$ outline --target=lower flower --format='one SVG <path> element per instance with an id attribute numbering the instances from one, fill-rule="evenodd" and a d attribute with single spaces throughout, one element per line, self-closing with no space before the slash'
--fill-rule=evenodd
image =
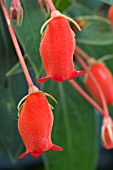
<path id="1" fill-rule="evenodd" d="M 33 93 L 29 95 L 24 103 L 20 108 L 19 112 L 18 125 L 18 129 L 19 131 L 26 148 L 26 152 L 19 156 L 19 158 L 22 158 L 29 154 L 30 154 L 34 157 L 37 158 L 42 154 L 47 151 L 52 150 L 61 151 L 62 149 L 62 148 L 52 143 L 51 138 L 51 134 L 53 123 L 53 114 L 50 106 L 48 102 L 44 93 L 40 91 L 36 92 L 38 93 Z"/>

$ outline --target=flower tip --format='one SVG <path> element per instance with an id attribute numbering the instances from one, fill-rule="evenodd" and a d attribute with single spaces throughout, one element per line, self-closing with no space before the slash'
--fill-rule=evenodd
<path id="1" fill-rule="evenodd" d="M 72 79 L 77 78 L 75 77 L 80 76 L 87 73 L 85 72 L 87 71 L 82 70 L 80 71 L 76 71 L 76 70 L 71 74 L 71 78 L 70 76 L 69 80 Z"/>
<path id="2" fill-rule="evenodd" d="M 80 70 L 82 71 L 78 71 L 78 75 L 80 76 L 86 74 L 86 71 L 84 70 Z"/>
<path id="3" fill-rule="evenodd" d="M 111 118 L 109 117 L 105 117 L 104 116 L 102 125 L 101 134 L 102 142 L 104 146 L 106 149 L 110 149 L 113 148 L 113 123 Z"/>
<path id="4" fill-rule="evenodd" d="M 40 83 L 47 81 L 50 77 L 45 77 L 38 79 L 37 82 Z"/>
<path id="5" fill-rule="evenodd" d="M 22 154 L 17 158 L 21 159 L 25 157 L 30 153 L 26 152 Z"/>
<path id="6" fill-rule="evenodd" d="M 38 158 L 41 154 L 31 153 L 31 154 L 34 158 Z"/>
<path id="7" fill-rule="evenodd" d="M 62 151 L 63 149 L 63 148 L 54 144 L 53 144 L 51 148 L 51 150 L 58 151 Z"/>

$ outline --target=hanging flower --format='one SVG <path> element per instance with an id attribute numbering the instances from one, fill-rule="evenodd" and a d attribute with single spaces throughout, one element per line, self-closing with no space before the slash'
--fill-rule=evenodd
<path id="1" fill-rule="evenodd" d="M 51 138 L 51 134 L 53 123 L 53 114 L 50 106 L 46 98 L 44 93 L 40 91 L 36 92 L 38 93 L 32 93 L 29 95 L 28 96 L 24 104 L 20 107 L 19 108 L 18 128 L 21 136 L 26 148 L 26 152 L 20 155 L 19 158 L 22 158 L 29 154 L 36 158 L 38 157 L 45 152 L 51 150 L 61 151 L 62 149 L 62 148 L 52 143 Z"/>
<path id="2" fill-rule="evenodd" d="M 109 105 L 113 104 L 113 80 L 112 75 L 108 68 L 107 68 L 105 64 L 101 63 L 96 63 L 92 65 L 91 65 L 89 69 L 89 73 L 91 72 L 99 85 L 103 93 L 107 103 Z M 85 78 L 85 82 L 84 80 L 86 86 L 91 94 L 95 97 L 100 104 L 102 104 L 102 102 L 100 96 L 96 87 L 93 81 L 90 76 L 90 74 L 87 74 Z"/>
<path id="3" fill-rule="evenodd" d="M 102 141 L 102 142 L 104 146 L 106 149 L 110 149 L 113 148 L 113 123 L 112 119 L 108 116 L 103 118 L 101 133 Z"/>
<path id="4" fill-rule="evenodd" d="M 72 79 L 76 77 L 85 73 L 85 71 L 76 71 L 74 68 L 73 60 L 73 56 L 75 48 L 76 43 L 75 41 L 74 34 L 71 29 L 67 20 L 68 17 L 65 16 L 58 13 L 58 15 L 56 15 L 48 20 L 43 26 L 41 30 L 41 33 L 47 23 L 48 25 L 48 26 L 46 30 L 43 34 L 43 35 L 40 46 L 40 52 L 45 70 L 46 72 L 46 77 L 39 79 L 38 82 L 43 82 L 49 79 L 50 78 L 57 82 L 60 82 L 66 80 Z M 75 25 L 79 28 L 77 24 Z M 74 21 L 70 19 L 72 21 L 75 23 Z"/>
<path id="5" fill-rule="evenodd" d="M 11 21 L 12 19 L 17 21 L 17 26 L 20 26 L 22 24 L 23 14 L 23 10 L 21 5 L 20 0 L 12 0 L 10 7 L 10 15 Z"/>
<path id="6" fill-rule="evenodd" d="M 108 17 L 112 25 L 113 25 L 113 5 L 111 6 L 110 7 L 108 13 Z"/>

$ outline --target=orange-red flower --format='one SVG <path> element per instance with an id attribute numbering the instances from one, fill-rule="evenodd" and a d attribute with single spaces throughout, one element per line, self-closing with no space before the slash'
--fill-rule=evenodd
<path id="1" fill-rule="evenodd" d="M 92 65 L 91 65 L 89 69 L 89 72 L 91 72 L 95 78 L 101 89 L 103 93 L 105 98 L 108 105 L 113 104 L 113 80 L 112 75 L 108 68 L 102 63 L 96 63 Z M 101 105 L 102 103 L 100 96 L 96 87 L 94 83 L 89 74 L 88 73 L 85 79 L 85 84 L 89 91 L 97 100 Z"/>
<path id="2" fill-rule="evenodd" d="M 38 157 L 45 152 L 51 150 L 62 150 L 62 148 L 52 143 L 51 138 L 51 134 L 53 123 L 53 114 L 49 104 L 46 98 L 44 93 L 39 91 L 40 92 L 30 94 L 27 98 L 20 112 L 19 118 L 18 121 L 18 128 L 21 136 L 26 148 L 26 152 L 19 156 L 19 158 L 22 158 L 29 154 L 36 158 Z"/>
<path id="3" fill-rule="evenodd" d="M 113 5 L 111 6 L 110 7 L 108 13 L 108 18 L 109 18 L 112 25 L 113 25 Z"/>
<path id="4" fill-rule="evenodd" d="M 113 122 L 111 118 L 109 117 L 104 117 L 103 119 L 101 132 L 102 142 L 104 146 L 106 149 L 110 149 L 113 148 Z"/>
<path id="5" fill-rule="evenodd" d="M 41 41 L 40 48 L 40 52 L 45 70 L 46 72 L 46 77 L 39 79 L 38 82 L 43 82 L 49 79 L 50 78 L 57 82 L 60 82 L 66 80 L 72 79 L 79 75 L 81 75 L 85 73 L 84 71 L 76 71 L 74 68 L 73 60 L 73 56 L 76 44 L 74 36 L 67 20 L 64 16 L 60 15 L 59 16 L 53 17 L 50 21 L 45 32 Z"/>

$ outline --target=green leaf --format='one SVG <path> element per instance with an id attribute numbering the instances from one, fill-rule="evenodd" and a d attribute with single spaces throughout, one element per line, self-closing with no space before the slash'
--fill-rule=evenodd
<path id="1" fill-rule="evenodd" d="M 76 16 L 90 15 L 92 14 L 92 11 L 90 9 L 79 3 L 75 3 L 77 4 L 74 4 L 70 6 L 69 5 L 69 9 L 68 7 L 64 12 L 64 14 L 69 16 L 73 18 L 78 17 Z"/>
<path id="2" fill-rule="evenodd" d="M 15 23 L 14 26 L 14 28 L 19 41 L 24 50 L 25 54 L 28 58 L 36 74 L 40 70 L 41 66 L 42 65 L 40 56 L 39 51 L 40 40 L 41 38 L 40 33 L 40 29 L 45 20 L 44 15 L 39 8 L 38 4 L 36 0 L 22 0 L 23 11 L 24 15 L 23 20 L 21 27 L 17 27 Z M 7 0 L 9 1 L 5 1 L 7 5 L 8 9 L 9 8 L 11 0 Z"/>
<path id="3" fill-rule="evenodd" d="M 100 8 L 103 3 L 101 1 L 97 0 L 87 0 L 83 1 L 85 0 L 80 0 L 81 3 L 86 6 L 90 9 L 94 10 Z"/>
<path id="4" fill-rule="evenodd" d="M 101 0 L 101 1 L 110 5 L 113 5 L 113 0 Z"/>
<path id="5" fill-rule="evenodd" d="M 84 17 L 79 17 L 82 18 L 84 20 L 88 20 L 86 21 L 90 23 L 89 24 L 88 27 L 87 27 L 80 32 L 78 32 L 77 37 L 77 41 L 80 43 L 92 45 L 98 46 L 99 44 L 100 46 L 113 44 L 113 38 L 112 27 L 108 19 L 102 17 L 96 16 L 86 16 Z"/>
<path id="6" fill-rule="evenodd" d="M 0 29 L 0 38 L 1 42 L 0 49 L 0 94 L 0 108 L 1 112 L 0 117 L 0 143 L 2 147 L 5 154 L 9 154 L 8 155 L 12 162 L 14 162 L 17 160 L 18 156 L 22 150 L 23 145 L 20 138 L 17 127 L 17 115 L 16 117 L 17 111 L 17 104 L 22 97 L 27 93 L 27 85 L 24 78 L 23 74 L 20 74 L 20 75 L 8 78 L 5 75 L 8 70 L 15 64 L 17 63 L 17 57 L 15 53 L 15 49 L 14 48 L 9 34 L 5 23 L 3 17 L 1 10 L 0 8 L 0 19 L 2 22 Z"/>
<path id="7" fill-rule="evenodd" d="M 17 62 L 6 74 L 6 76 L 10 76 L 21 73 L 23 72 L 21 66 L 19 62 Z M 27 68 L 31 69 L 31 66 L 28 59 L 27 58 L 23 58 L 25 59 L 25 62 L 27 66 Z"/>
<path id="8" fill-rule="evenodd" d="M 112 27 L 108 19 L 99 16 L 91 15 L 91 11 L 88 11 L 87 8 L 80 4 L 76 4 L 78 5 L 70 5 L 72 6 L 67 9 L 66 8 L 65 13 L 74 19 L 81 18 L 82 18 L 88 22 L 90 22 L 88 27 L 80 32 L 75 34 L 77 34 L 76 38 L 77 40 L 77 45 L 79 45 L 86 53 L 95 58 L 100 59 L 104 56 L 107 55 L 112 55 L 113 53 L 113 38 Z M 109 67 L 112 72 L 113 72 L 112 59 L 110 59 L 105 61 Z M 89 15 L 87 14 L 90 13 Z"/>
<path id="9" fill-rule="evenodd" d="M 106 55 L 113 55 L 113 44 L 104 46 L 96 46 L 83 44 L 79 43 L 81 44 L 78 44 L 87 54 L 95 58 L 96 59 L 100 59 L 101 61 L 101 57 L 105 56 Z M 112 58 L 108 60 L 105 60 L 104 62 L 108 67 L 113 74 L 113 59 Z"/>
<path id="10" fill-rule="evenodd" d="M 53 143 L 54 143 L 62 147 L 63 147 L 63 151 L 59 152 L 51 151 L 46 154 L 47 159 L 46 160 L 46 165 L 48 169 L 49 170 L 68 170 L 75 169 L 80 170 L 85 169 L 90 170 L 94 170 L 94 169 L 96 162 L 97 151 L 96 132 L 96 117 L 94 113 L 93 107 L 89 105 L 87 101 L 68 83 L 70 82 L 61 83 L 57 84 L 50 81 L 49 82 L 44 84 L 44 91 L 45 91 L 53 95 L 58 101 L 58 105 L 55 105 L 53 110 L 55 119 L 54 121 L 54 125 L 52 135 Z"/>
<path id="11" fill-rule="evenodd" d="M 58 10 L 62 12 L 64 10 L 72 3 L 70 0 L 65 0 L 65 2 L 64 2 L 61 0 L 56 0 L 58 1 L 54 0 L 53 1 L 53 2 L 55 6 L 57 9 Z"/>
<path id="12" fill-rule="evenodd" d="M 83 6 L 80 8 L 81 5 L 77 6 L 75 5 L 73 5 L 66 10 L 65 11 L 66 14 L 76 20 L 76 19 L 80 19 L 87 22 L 88 24 L 88 26 L 81 31 L 76 33 L 77 34 L 76 39 L 78 43 L 92 45 L 96 45 L 94 46 L 100 45 L 100 46 L 113 44 L 113 38 L 112 27 L 109 20 L 103 17 L 102 17 L 95 15 L 88 15 L 87 16 L 88 12 L 84 6 Z M 76 12 L 73 10 L 76 9 Z"/>

